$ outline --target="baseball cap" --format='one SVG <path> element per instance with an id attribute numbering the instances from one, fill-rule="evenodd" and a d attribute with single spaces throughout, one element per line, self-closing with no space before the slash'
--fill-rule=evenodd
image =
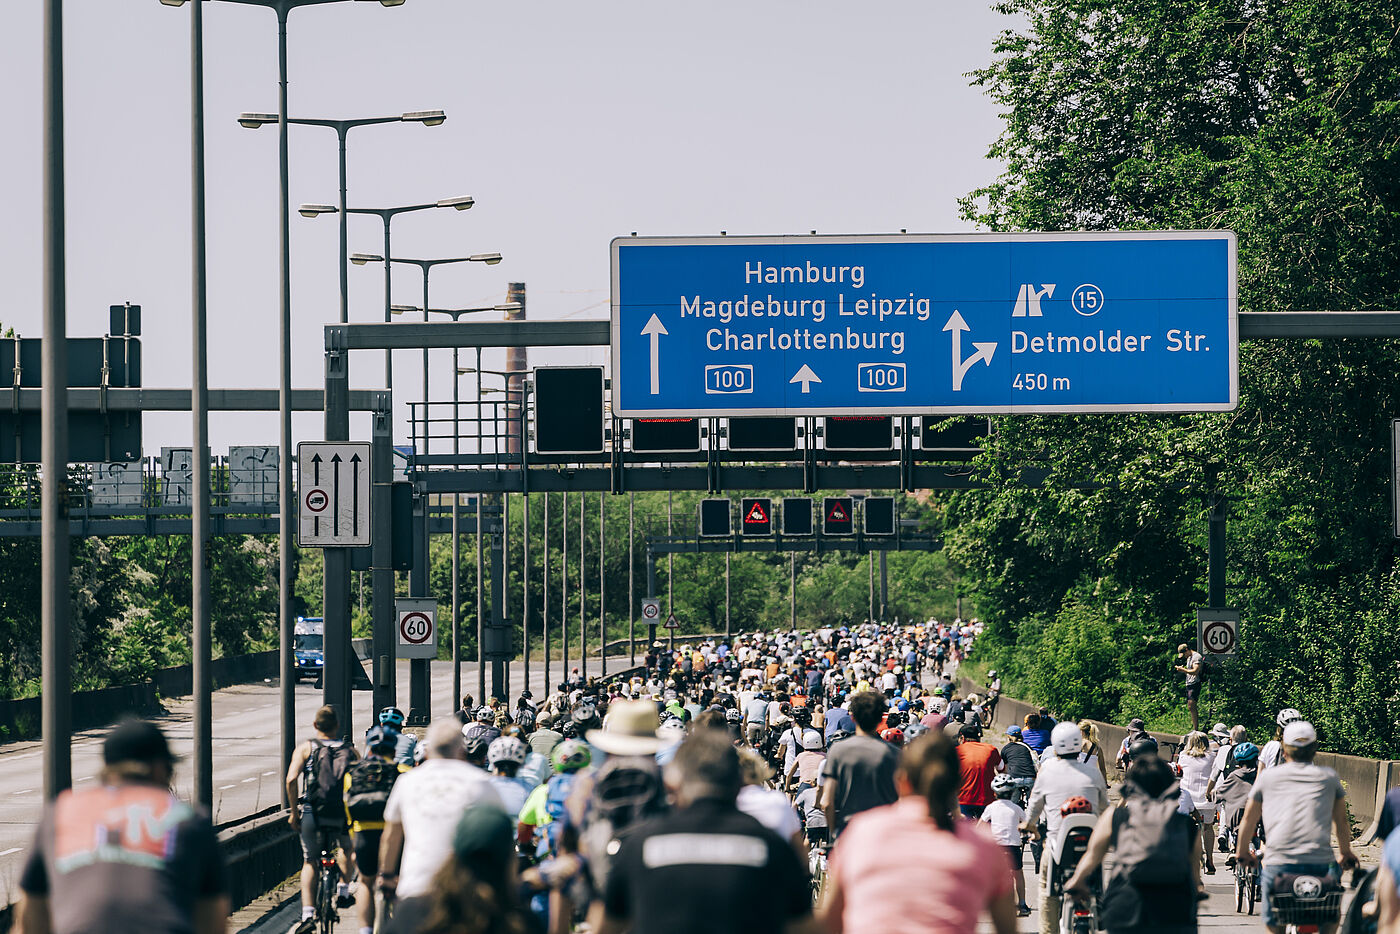
<path id="1" fill-rule="evenodd" d="M 1317 736 L 1314 726 L 1308 722 L 1299 720 L 1288 724 L 1283 730 L 1282 742 L 1286 745 L 1296 747 L 1307 746 L 1317 742 Z"/>
<path id="2" fill-rule="evenodd" d="M 103 744 L 103 762 L 107 765 L 123 762 L 160 762 L 173 763 L 179 760 L 171 751 L 167 739 L 159 727 L 149 721 L 132 719 L 118 724 L 106 737 Z"/>

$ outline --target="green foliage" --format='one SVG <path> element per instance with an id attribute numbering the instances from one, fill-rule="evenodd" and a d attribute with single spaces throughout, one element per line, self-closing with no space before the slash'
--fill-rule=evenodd
<path id="1" fill-rule="evenodd" d="M 1171 648 L 1194 637 L 1194 608 L 1205 604 L 1206 515 L 1213 494 L 1229 497 L 1228 603 L 1243 611 L 1243 649 L 1236 663 L 1206 680 L 1203 716 L 1265 728 L 1280 706 L 1296 706 L 1315 719 L 1334 748 L 1394 756 L 1400 748 L 1393 691 L 1397 622 L 1389 498 L 1389 418 L 1400 409 L 1400 348 L 1393 340 L 1245 342 L 1240 349 L 1240 407 L 1235 413 L 1197 416 L 1110 416 L 997 419 L 995 440 L 981 463 L 994 483 L 990 491 L 956 495 L 949 501 L 948 555 L 963 568 L 984 614 L 998 621 L 983 652 L 1000 657 L 1024 689 L 1053 690 L 1079 675 L 1043 673 L 1041 667 L 1089 664 L 1046 641 L 1080 640 L 1096 629 L 1079 618 L 1092 611 L 1110 627 L 1121 686 L 1093 694 L 1095 707 L 1182 723 L 1179 676 L 1171 671 Z M 1230 228 L 1239 234 L 1239 305 L 1249 311 L 1394 309 L 1400 296 L 1396 107 L 1400 94 L 1396 5 L 1353 2 L 1261 4 L 1248 0 L 1008 0 L 996 6 L 1019 22 L 996 41 L 993 62 L 970 76 L 1004 109 L 1005 127 L 989 153 L 1005 167 L 1001 176 L 962 201 L 965 217 L 995 230 Z M 1044 490 L 1025 490 L 1020 480 L 1026 470 L 1050 471 Z M 1206 466 L 1220 465 L 1213 487 Z"/>

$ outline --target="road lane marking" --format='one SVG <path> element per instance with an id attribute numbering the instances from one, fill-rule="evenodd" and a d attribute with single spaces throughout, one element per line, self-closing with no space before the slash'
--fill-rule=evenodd
<path id="1" fill-rule="evenodd" d="M 0 852 L 0 857 L 3 857 L 15 854 L 20 852 L 24 849 L 21 847 L 14 847 Z"/>
<path id="2" fill-rule="evenodd" d="M 276 772 L 274 771 L 266 771 L 261 774 L 264 776 L 272 776 L 276 774 Z"/>
<path id="3" fill-rule="evenodd" d="M 249 783 L 257 781 L 259 779 L 256 777 L 252 777 L 248 778 L 242 779 L 242 783 Z"/>
<path id="4" fill-rule="evenodd" d="M 227 784 L 229 785 L 219 786 L 219 790 L 227 790 L 236 787 L 235 784 Z"/>

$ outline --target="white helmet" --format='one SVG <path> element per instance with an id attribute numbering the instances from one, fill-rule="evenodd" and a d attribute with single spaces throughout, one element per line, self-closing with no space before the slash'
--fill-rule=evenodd
<path id="1" fill-rule="evenodd" d="M 1051 745 L 1056 755 L 1067 755 L 1076 753 L 1080 751 L 1082 737 L 1078 726 L 1072 722 L 1060 722 L 1053 729 L 1051 735 Z"/>
<path id="2" fill-rule="evenodd" d="M 527 748 L 524 742 L 513 736 L 501 736 L 491 742 L 487 750 L 487 762 L 493 766 L 499 762 L 512 762 L 518 765 L 523 765 L 527 756 Z"/>
<path id="3" fill-rule="evenodd" d="M 1304 719 L 1300 711 L 1292 708 L 1287 708 L 1280 711 L 1276 718 L 1276 723 L 1279 728 L 1282 728 L 1293 722 L 1300 721 Z"/>

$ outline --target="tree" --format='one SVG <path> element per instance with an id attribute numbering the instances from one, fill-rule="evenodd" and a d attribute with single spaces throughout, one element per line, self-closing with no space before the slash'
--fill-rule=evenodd
<path id="1" fill-rule="evenodd" d="M 960 494 L 950 501 L 949 547 L 995 624 L 985 650 L 1038 683 L 1026 666 L 1067 610 L 1111 620 L 1125 683 L 1119 714 L 1168 701 L 1163 652 L 1194 634 L 1191 609 L 1204 603 L 1205 502 L 1214 493 L 1230 496 L 1230 602 L 1245 614 L 1242 663 L 1207 683 L 1207 698 L 1226 719 L 1264 724 L 1285 700 L 1358 749 L 1395 753 L 1395 728 L 1324 702 L 1338 686 L 1370 683 L 1357 646 L 1371 644 L 1368 633 L 1400 621 L 1389 593 L 1395 546 L 1389 532 L 1389 416 L 1397 410 L 1396 341 L 1246 343 L 1240 350 L 1241 405 L 1235 413 L 1197 416 L 1110 416 L 997 419 L 994 443 L 980 463 L 995 483 L 991 492 Z M 996 7 L 1020 22 L 995 41 L 992 63 L 970 76 L 1004 109 L 1005 127 L 989 153 L 1005 166 L 1002 175 L 963 200 L 964 217 L 995 230 L 1231 228 L 1239 235 L 1239 307 L 1258 311 L 1395 308 L 1400 295 L 1395 124 L 1400 7 L 1346 0 L 1263 4 L 1248 0 L 1007 0 Z M 1280 633 L 1327 619 L 1326 658 L 1295 665 L 1299 640 Z M 1020 489 L 1020 470 L 1029 465 L 1051 468 L 1044 491 Z M 1205 468 L 1221 464 L 1219 485 L 1210 489 Z"/>

